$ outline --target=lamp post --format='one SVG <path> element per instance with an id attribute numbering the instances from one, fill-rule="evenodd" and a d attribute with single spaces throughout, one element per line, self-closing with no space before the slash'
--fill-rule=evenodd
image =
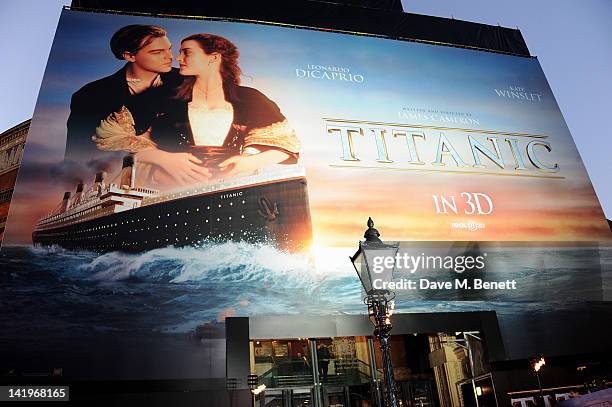
<path id="1" fill-rule="evenodd" d="M 531 364 L 536 376 L 540 395 L 540 403 L 545 404 L 543 391 L 540 379 L 539 374 L 540 369 L 545 365 L 545 361 L 544 357 L 539 358 L 541 359 L 536 359 L 532 360 Z"/>
<path id="2" fill-rule="evenodd" d="M 369 319 L 374 326 L 374 334 L 378 339 L 382 355 L 384 379 L 384 402 L 386 407 L 398 407 L 396 383 L 394 379 L 389 340 L 392 327 L 390 317 L 393 312 L 395 292 L 380 288 L 383 281 L 391 281 L 393 272 L 395 268 L 395 257 L 399 249 L 399 242 L 385 243 L 379 239 L 380 234 L 374 227 L 373 220 L 369 218 L 367 224 L 368 228 L 364 235 L 365 241 L 360 241 L 358 250 L 350 259 L 364 288 L 366 295 L 363 302 L 368 306 Z M 392 267 L 383 267 L 390 263 L 383 260 L 393 258 Z"/>

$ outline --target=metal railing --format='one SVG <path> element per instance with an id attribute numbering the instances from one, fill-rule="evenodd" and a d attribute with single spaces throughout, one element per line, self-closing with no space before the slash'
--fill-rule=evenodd
<path id="1" fill-rule="evenodd" d="M 305 387 L 314 385 L 313 367 L 308 359 L 301 360 L 286 360 L 275 362 L 272 367 L 260 375 L 258 379 L 260 384 L 265 384 L 267 388 L 286 388 Z M 330 359 L 330 372 L 327 376 L 327 380 L 322 383 L 329 386 L 345 386 L 366 384 L 372 382 L 372 378 L 370 374 L 370 365 L 358 359 Z"/>

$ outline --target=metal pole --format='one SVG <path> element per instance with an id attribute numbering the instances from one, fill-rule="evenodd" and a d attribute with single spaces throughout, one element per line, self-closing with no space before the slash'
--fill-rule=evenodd
<path id="1" fill-rule="evenodd" d="M 536 377 L 537 379 L 540 396 L 540 403 L 543 403 L 540 405 L 544 406 L 545 404 L 544 398 L 543 391 L 539 375 L 538 371 L 536 371 Z"/>
<path id="2" fill-rule="evenodd" d="M 375 396 L 376 406 L 383 407 L 383 401 L 381 393 L 382 390 L 380 384 L 380 380 L 378 379 L 377 372 L 375 350 L 372 337 L 368 337 L 367 342 L 368 340 L 368 345 L 370 356 L 370 371 L 374 386 L 375 386 Z"/>
<path id="3" fill-rule="evenodd" d="M 323 401 L 321 393 L 321 386 L 318 367 L 317 342 L 317 340 L 313 338 L 314 339 L 310 339 L 311 364 L 312 364 L 311 370 L 312 370 L 314 385 L 314 398 L 313 403 L 315 407 L 320 407 L 323 405 Z"/>
<path id="4" fill-rule="evenodd" d="M 398 407 L 398 403 L 396 385 L 394 378 L 390 349 L 390 332 L 393 327 L 388 318 L 387 311 L 388 299 L 383 295 L 368 295 L 366 299 L 371 315 L 375 318 L 374 325 L 375 325 L 374 334 L 379 341 L 382 356 L 384 379 L 384 392 L 385 406 L 390 407 Z"/>
<path id="5" fill-rule="evenodd" d="M 377 377 L 377 367 L 376 363 L 375 350 L 373 340 L 370 336 L 367 339 L 368 348 L 370 355 L 370 372 L 372 379 L 376 379 Z"/>

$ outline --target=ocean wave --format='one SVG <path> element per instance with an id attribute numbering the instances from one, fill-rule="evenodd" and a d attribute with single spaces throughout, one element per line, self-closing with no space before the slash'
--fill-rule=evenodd
<path id="1" fill-rule="evenodd" d="M 247 283 L 272 284 L 281 283 L 288 288 L 321 282 L 326 279 L 326 274 L 316 272 L 312 264 L 312 259 L 309 253 L 297 254 L 287 253 L 268 245 L 259 245 L 242 242 L 224 242 L 195 247 L 168 247 L 135 254 L 116 252 L 106 253 L 93 258 L 79 265 L 78 269 L 81 274 L 95 280 L 104 281 L 120 281 L 129 280 L 177 284 L 184 283 Z"/>

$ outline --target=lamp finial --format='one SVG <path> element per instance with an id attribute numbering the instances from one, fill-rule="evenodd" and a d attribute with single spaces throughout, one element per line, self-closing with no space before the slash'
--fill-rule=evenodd
<path id="1" fill-rule="evenodd" d="M 377 229 L 374 228 L 374 223 L 371 217 L 369 217 L 367 223 L 368 228 L 364 234 L 364 238 L 366 239 L 366 242 L 372 242 L 381 243 L 383 242 L 379 239 L 380 235 L 380 234 Z"/>

